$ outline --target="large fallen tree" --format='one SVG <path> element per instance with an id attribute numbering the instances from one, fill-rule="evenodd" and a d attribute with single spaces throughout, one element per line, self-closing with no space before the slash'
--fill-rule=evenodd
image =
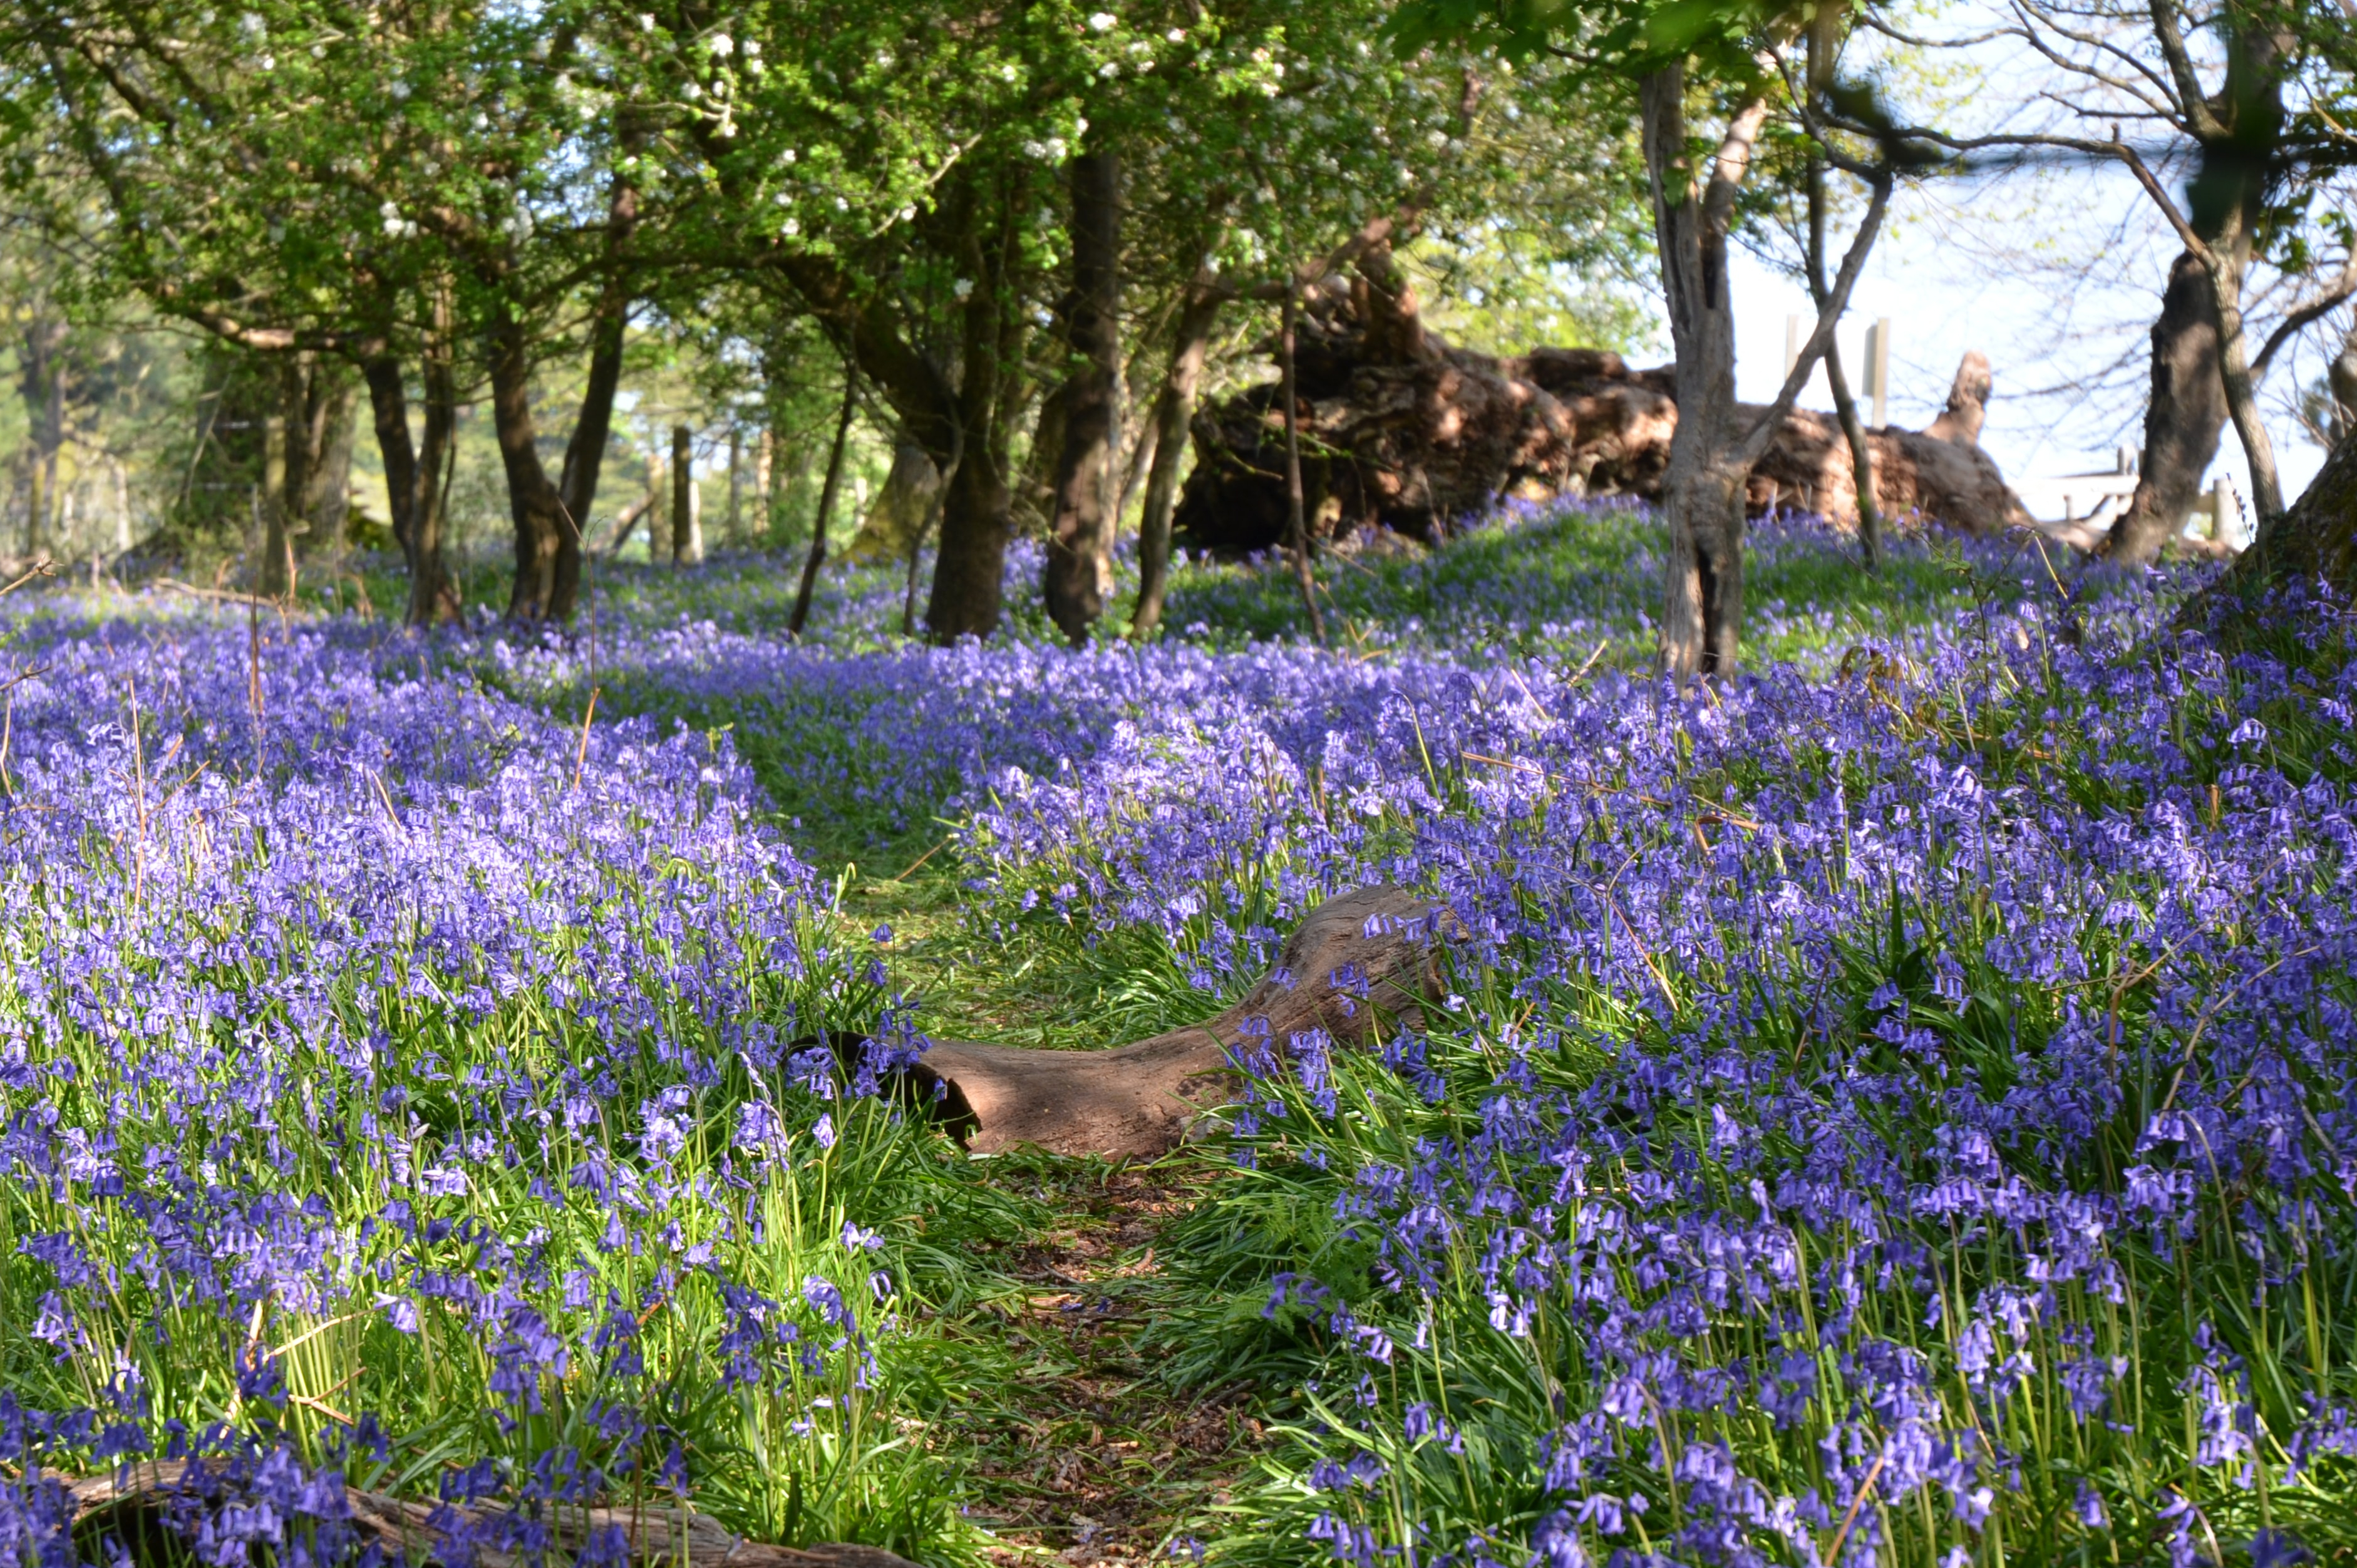
<path id="1" fill-rule="evenodd" d="M 1506 499 L 1622 495 L 1656 499 L 1678 415 L 1670 368 L 1633 369 L 1610 351 L 1547 348 L 1503 359 L 1446 344 L 1420 322 L 1411 290 L 1371 285 L 1364 274 L 1324 285 L 1301 315 L 1296 354 L 1304 484 L 1314 535 L 1329 539 L 1372 523 L 1428 542 Z M 1175 536 L 1189 547 L 1231 555 L 1274 548 L 1285 532 L 1284 415 L 1277 386 L 1269 382 L 1202 410 L 1191 424 L 1197 461 L 1176 513 Z M 1986 360 L 1974 352 L 1960 366 L 1945 411 L 1926 431 L 1871 430 L 1876 494 L 1885 517 L 1918 517 L 1980 534 L 2033 522 L 1977 440 L 1991 380 Z M 1780 508 L 1821 513 L 1838 527 L 1855 526 L 1857 488 L 1848 447 L 1833 414 L 1795 410 L 1754 474 L 1748 499 L 1754 516 Z"/>

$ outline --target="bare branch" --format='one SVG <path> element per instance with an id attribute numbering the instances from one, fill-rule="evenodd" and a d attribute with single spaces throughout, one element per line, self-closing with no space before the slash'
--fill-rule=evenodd
<path id="1" fill-rule="evenodd" d="M 1830 341 L 1846 306 L 1889 205 L 1895 177 L 1886 169 L 1873 182 L 1869 207 L 1848 249 L 1813 329 L 1772 403 L 1746 435 L 1740 449 L 1740 462 L 1746 469 L 1759 462 L 1781 428 Z"/>
<path id="2" fill-rule="evenodd" d="M 2357 293 L 2357 254 L 2353 254 L 2324 294 L 2288 313 L 2271 333 L 2250 367 L 2254 375 L 2263 374 L 2276 354 L 2301 331 Z"/>

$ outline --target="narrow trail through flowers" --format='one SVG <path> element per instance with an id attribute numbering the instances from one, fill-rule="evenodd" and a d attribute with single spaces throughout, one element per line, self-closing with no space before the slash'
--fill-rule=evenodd
<path id="1" fill-rule="evenodd" d="M 943 1326 L 957 1349 L 1002 1365 L 1014 1375 L 973 1381 L 974 1398 L 949 1425 L 971 1475 L 972 1515 L 1002 1543 L 988 1553 L 995 1563 L 1036 1563 L 1043 1552 L 1081 1568 L 1189 1553 L 1268 1441 L 1254 1388 L 1245 1381 L 1181 1392 L 1157 1375 L 1155 1331 L 1168 1292 L 1164 1236 L 1231 1167 L 1189 1150 L 1144 1166 L 1032 1155 L 996 1158 L 996 1180 L 1040 1202 L 1045 1223 L 978 1259 L 995 1284 L 974 1309 Z M 927 1028 L 1014 1043 L 1068 1044 L 1067 1030 L 1090 1020 L 1063 991 L 1072 977 L 1034 967 L 965 928 L 954 878 L 923 864 L 906 875 L 884 854 L 874 877 L 845 863 L 844 903 L 889 933 L 893 982 L 923 999 Z"/>

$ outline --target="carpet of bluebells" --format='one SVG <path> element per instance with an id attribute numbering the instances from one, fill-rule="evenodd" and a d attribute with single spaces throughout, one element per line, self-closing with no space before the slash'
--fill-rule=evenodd
<path id="1" fill-rule="evenodd" d="M 1329 563 L 1341 648 L 1304 644 L 1267 568 L 1182 573 L 1162 641 L 1068 651 L 1029 634 L 944 650 L 897 646 L 898 584 L 839 584 L 807 644 L 784 639 L 768 563 L 607 583 L 595 634 L 530 643 L 487 626 L 425 644 L 350 618 L 264 629 L 69 603 L 18 613 L 1 822 L 0 1555 L 66 1563 L 58 1495 L 39 1476 L 167 1453 L 204 1455 L 208 1562 L 340 1553 L 331 1477 L 496 1508 L 491 1550 L 533 1552 L 553 1508 L 597 1496 L 681 1496 L 773 1540 L 855 1534 L 941 1561 L 967 1551 L 947 1464 L 927 1449 L 926 1305 L 947 1295 L 955 1215 L 985 1191 L 888 1086 L 928 1021 L 792 846 L 949 831 L 963 918 L 1009 952 L 1124 952 L 1198 1017 L 1254 980 L 1294 920 L 1331 892 L 1391 881 L 1444 902 L 1446 998 L 1350 1052 L 1318 1036 L 1236 1042 L 1246 1090 L 1200 1152 L 1227 1171 L 1167 1240 L 1166 1366 L 1178 1384 L 1250 1377 L 1281 1441 L 1197 1545 L 1227 1561 L 1471 1567 L 2342 1562 L 2357 1550 L 2356 621 L 2332 604 L 2290 601 L 2237 653 L 2170 624 L 2190 578 L 2091 575 L 2018 543 L 1912 542 L 1869 584 L 1827 533 L 1796 522 L 1756 541 L 1750 672 L 1683 695 L 1644 674 L 1653 522 L 1577 509 L 1509 518 L 1426 560 Z"/>
<path id="2" fill-rule="evenodd" d="M 776 832 L 726 740 L 634 722 L 569 724 L 487 690 L 445 659 L 361 622 L 232 623 L 61 603 L 23 608 L 13 622 L 0 819 L 0 1562 L 70 1561 L 55 1479 L 145 1460 L 190 1459 L 194 1547 L 210 1563 L 337 1560 L 350 1543 L 339 1476 L 496 1518 L 450 1550 L 533 1551 L 559 1505 L 601 1498 L 696 1498 L 748 1531 L 922 1535 L 927 1520 L 889 1517 L 909 1495 L 869 1460 L 900 1298 L 864 1217 L 897 1201 L 895 1166 L 927 1157 L 873 1090 L 909 1039 L 863 937 L 832 948 L 822 888 Z M 854 1028 L 877 1043 L 839 1054 L 831 1033 Z"/>

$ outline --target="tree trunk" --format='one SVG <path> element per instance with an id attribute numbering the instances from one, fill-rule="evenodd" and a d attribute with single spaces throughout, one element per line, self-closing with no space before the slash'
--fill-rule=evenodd
<path id="1" fill-rule="evenodd" d="M 740 544 L 741 439 L 738 426 L 732 414 L 727 430 L 726 504 L 725 536 L 726 545 L 732 548 Z"/>
<path id="2" fill-rule="evenodd" d="M 1881 558 L 1881 521 L 1876 500 L 1873 452 L 1857 412 L 1835 342 L 1828 341 L 1824 360 L 1836 413 L 1852 456 L 1857 500 L 1857 527 L 1865 564 L 1869 572 L 1878 571 Z M 1821 156 L 1811 156 L 1808 166 L 1808 273 L 1813 301 L 1821 312 L 1831 297 L 1826 278 L 1824 164 Z M 1812 61 L 1819 58 L 1813 37 Z"/>
<path id="3" fill-rule="evenodd" d="M 1677 420 L 1663 484 L 1663 505 L 1668 526 L 1667 595 L 1661 637 L 1663 669 L 1682 684 L 1697 674 L 1726 675 L 1735 667 L 1740 636 L 1742 503 L 1749 466 L 1740 462 L 1734 365 L 1734 334 L 1727 262 L 1727 232 L 1734 199 L 1762 112 L 1757 104 L 1739 113 L 1706 184 L 1693 174 L 1684 112 L 1684 70 L 1674 64 L 1647 75 L 1641 84 L 1643 145 L 1651 182 L 1665 301 L 1674 345 Z"/>
<path id="4" fill-rule="evenodd" d="M 693 468 L 692 433 L 688 425 L 673 425 L 672 435 L 673 500 L 672 512 L 672 564 L 675 567 L 702 564 L 703 551 L 699 494 Z"/>
<path id="5" fill-rule="evenodd" d="M 618 290 L 608 290 L 593 329 L 591 357 L 579 411 L 565 455 L 556 494 L 565 546 L 560 553 L 552 608 L 556 618 L 569 618 L 578 593 L 581 552 L 593 510 L 604 456 L 610 436 L 612 413 L 622 368 L 630 303 Z"/>
<path id="6" fill-rule="evenodd" d="M 1140 587 L 1132 624 L 1132 636 L 1143 639 L 1158 627 L 1168 586 L 1173 515 L 1177 499 L 1178 474 L 1211 333 L 1220 309 L 1221 298 L 1211 288 L 1211 275 L 1200 268 L 1179 317 L 1176 344 L 1153 414 L 1155 449 L 1147 479 L 1140 534 Z"/>
<path id="7" fill-rule="evenodd" d="M 788 624 L 789 637 L 799 638 L 806 623 L 817 577 L 825 559 L 828 531 L 839 487 L 849 431 L 856 410 L 857 378 L 854 366 L 845 359 L 844 401 L 826 469 L 813 524 L 812 539 Z"/>
<path id="8" fill-rule="evenodd" d="M 1020 401 L 1016 378 L 1022 361 L 1024 324 L 1012 285 L 1019 266 L 1021 226 L 1015 191 L 1002 188 L 995 197 L 995 228 L 982 234 L 975 248 L 984 274 L 968 297 L 962 328 L 962 370 L 954 397 L 947 451 L 934 450 L 933 439 L 921 435 L 944 476 L 941 537 L 926 617 L 929 636 L 947 644 L 965 636 L 986 637 L 997 628 L 1002 613 L 1005 557 L 1012 529 L 1012 499 L 1008 485 L 1012 422 Z"/>
<path id="9" fill-rule="evenodd" d="M 776 466 L 776 445 L 774 430 L 765 423 L 757 438 L 754 461 L 753 493 L 758 541 L 764 546 L 770 542 L 775 525 L 772 485 Z"/>
<path id="10" fill-rule="evenodd" d="M 2123 564 L 2149 564 L 2181 529 L 2201 493 L 2203 478 L 2216 456 L 2228 413 L 2220 370 L 2217 317 L 2206 269 L 2195 255 L 2183 252 L 2173 263 L 2158 316 L 2152 328 L 2150 386 L 2138 481 L 2126 510 L 2115 523 L 2097 553 Z"/>
<path id="11" fill-rule="evenodd" d="M 563 500 L 539 457 L 530 400 L 530 361 L 524 330 L 503 305 L 493 320 L 490 335 L 490 373 L 493 421 L 509 492 L 514 536 L 515 574 L 508 614 L 511 619 L 528 622 L 559 618 L 558 585 L 561 576 L 578 581 L 578 542 L 565 526 Z M 561 565 L 568 553 L 575 557 L 568 574 Z"/>
<path id="12" fill-rule="evenodd" d="M 1067 318 L 1070 350 L 1078 362 L 1066 385 L 1064 436 L 1058 463 L 1043 590 L 1049 616 L 1075 645 L 1085 644 L 1090 629 L 1103 615 L 1112 586 L 1111 553 L 1115 522 L 1115 446 L 1118 435 L 1120 374 L 1120 158 L 1111 150 L 1093 148 L 1075 157 L 1071 166 L 1073 285 Z"/>
<path id="13" fill-rule="evenodd" d="M 292 592 L 296 583 L 292 537 L 300 523 L 300 504 L 308 489 L 308 469 L 312 453 L 310 382 L 313 370 L 308 354 L 292 353 L 279 360 L 279 397 L 275 420 L 276 462 L 267 466 L 264 508 L 264 539 L 259 591 L 264 597 L 279 598 Z"/>
<path id="14" fill-rule="evenodd" d="M 1280 333 L 1281 376 L 1280 395 L 1283 406 L 1286 444 L 1286 545 L 1291 553 L 1295 576 L 1316 643 L 1324 647 L 1326 638 L 1310 553 L 1310 540 L 1307 523 L 1298 435 L 1299 404 L 1296 349 L 1299 288 L 1288 287 L 1282 308 Z"/>
<path id="15" fill-rule="evenodd" d="M 388 355 L 371 358 L 363 363 L 363 376 L 370 392 L 373 422 L 386 478 L 393 530 L 408 568 L 409 596 L 404 618 L 414 626 L 457 620 L 460 609 L 442 557 L 438 478 L 456 413 L 447 396 L 447 372 L 439 377 L 443 396 L 436 397 L 436 376 L 427 371 L 423 452 L 412 443 L 404 376 L 398 360 Z"/>
<path id="16" fill-rule="evenodd" d="M 2344 435 L 2329 454 L 2322 468 L 2292 509 L 2271 517 L 2261 516 L 2255 542 L 2237 558 L 2233 567 L 2180 612 L 2179 626 L 2208 627 L 2229 648 L 2277 623 L 2270 591 L 2286 587 L 2311 587 L 2320 583 L 2345 600 L 2357 596 L 2357 436 Z"/>
<path id="17" fill-rule="evenodd" d="M 2265 217 L 2267 180 L 2264 171 L 2283 122 L 2283 69 L 2292 40 L 2252 27 L 2230 10 L 2221 17 L 2228 61 L 2225 91 L 2206 105 L 2187 104 L 2207 126 L 2183 223 L 2193 235 L 2173 265 L 2152 335 L 2152 383 L 2138 487 L 2100 552 L 2122 564 L 2147 564 L 2182 527 L 2217 452 L 2222 427 L 2232 418 L 2247 453 L 2260 518 L 2281 507 L 2271 442 L 2259 420 L 2241 321 L 2241 291 L 2254 234 Z M 2182 41 L 2164 33 L 2164 50 L 2181 50 Z M 2147 187 L 2165 208 L 2168 197 L 2156 187 Z"/>
<path id="18" fill-rule="evenodd" d="M 68 328 L 65 322 L 38 304 L 23 329 L 19 366 L 20 382 L 29 425 L 28 501 L 24 535 L 24 553 L 29 558 L 41 556 L 50 541 L 49 515 L 56 503 L 59 453 L 64 438 L 64 371 L 61 360 Z"/>

